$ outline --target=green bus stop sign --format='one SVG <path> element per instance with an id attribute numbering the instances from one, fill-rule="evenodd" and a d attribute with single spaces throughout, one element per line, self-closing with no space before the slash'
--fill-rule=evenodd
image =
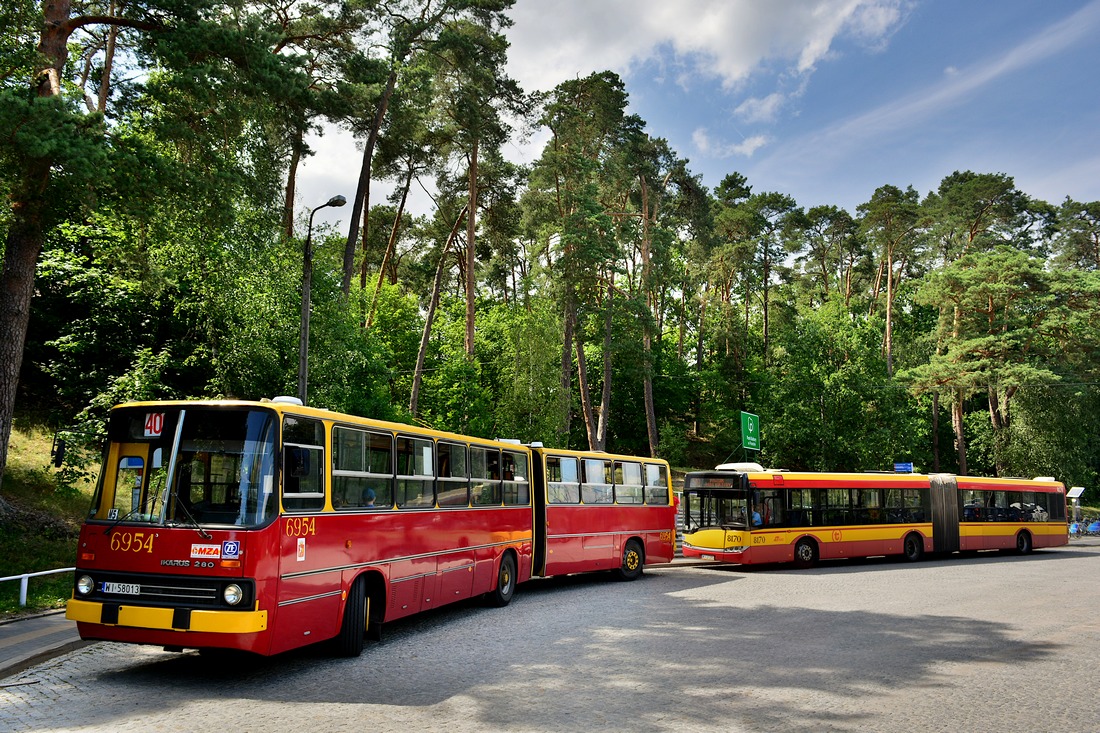
<path id="1" fill-rule="evenodd" d="M 741 419 L 742 444 L 744 449 L 760 450 L 760 427 L 759 416 L 742 411 L 740 414 Z"/>

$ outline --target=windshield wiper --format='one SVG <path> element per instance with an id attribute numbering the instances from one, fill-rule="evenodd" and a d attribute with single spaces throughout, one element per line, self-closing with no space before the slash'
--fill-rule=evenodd
<path id="1" fill-rule="evenodd" d="M 207 540 L 212 539 L 212 535 L 207 532 L 199 523 L 187 507 L 186 504 L 177 497 L 176 500 L 176 505 L 188 519 L 191 527 L 196 530 L 201 538 Z"/>

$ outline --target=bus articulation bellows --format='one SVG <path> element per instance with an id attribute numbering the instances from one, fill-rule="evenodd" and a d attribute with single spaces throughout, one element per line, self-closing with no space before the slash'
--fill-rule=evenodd
<path id="1" fill-rule="evenodd" d="M 928 553 L 1007 549 L 1027 553 L 1034 549 L 1068 544 L 1065 485 L 1048 477 L 1031 480 L 969 477 L 944 474 L 820 473 L 765 470 L 757 464 L 725 464 L 712 471 L 691 472 L 685 476 L 683 495 L 684 521 L 683 556 L 740 564 L 791 563 L 807 568 L 821 559 L 898 555 L 915 562 Z"/>
<path id="2" fill-rule="evenodd" d="M 303 407 L 297 400 L 278 398 L 272 401 L 205 401 L 129 403 L 110 413 L 105 457 L 93 503 L 80 535 L 73 596 L 66 611 L 83 638 L 158 645 L 168 649 L 229 648 L 269 655 L 332 638 L 340 654 L 359 655 L 365 638 L 378 639 L 383 623 L 463 599 L 484 595 L 492 605 L 507 605 L 518 584 L 533 578 L 606 569 L 633 580 L 647 564 L 671 562 L 674 555 L 676 514 L 667 462 L 594 452 L 567 451 L 471 437 Z"/>

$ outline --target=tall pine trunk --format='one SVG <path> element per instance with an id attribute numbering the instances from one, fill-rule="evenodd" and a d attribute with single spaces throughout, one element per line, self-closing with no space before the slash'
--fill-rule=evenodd
<path id="1" fill-rule="evenodd" d="M 607 296 L 605 310 L 605 315 L 603 351 L 603 381 L 596 437 L 596 450 L 605 450 L 610 417 L 610 407 L 612 392 L 612 336 L 613 314 L 613 288 L 609 279 L 607 290 Z"/>
<path id="2" fill-rule="evenodd" d="M 467 357 L 472 359 L 475 351 L 475 318 L 476 296 L 476 276 L 475 272 L 476 254 L 475 239 L 476 223 L 478 153 L 478 141 L 474 139 L 469 161 L 468 182 L 466 274 L 465 292 L 466 296 L 466 317 L 465 348 Z"/>
<path id="3" fill-rule="evenodd" d="M 354 259 L 360 233 L 360 217 L 363 219 L 362 235 L 365 249 L 366 235 L 366 225 L 369 213 L 369 194 L 373 153 L 397 78 L 396 66 L 391 70 L 365 145 L 360 174 L 350 216 L 349 232 L 345 245 L 343 264 L 342 292 L 345 296 L 349 294 L 354 270 Z M 361 286 L 365 288 L 366 271 L 364 257 L 364 267 L 361 277 Z"/>
<path id="4" fill-rule="evenodd" d="M 955 442 L 958 454 L 958 459 L 959 463 L 958 470 L 959 475 L 967 475 L 966 458 L 966 445 L 963 418 L 964 418 L 964 398 L 963 389 L 956 390 L 955 398 L 952 408 L 952 422 L 955 434 Z"/>
<path id="5" fill-rule="evenodd" d="M 28 156 L 19 162 L 17 181 L 10 195 L 11 205 L 0 284 L 0 407 L 0 485 L 2 485 L 13 422 L 16 398 L 33 294 L 36 263 L 45 241 L 47 196 L 52 161 L 48 158 Z M 61 74 L 68 57 L 67 41 L 73 29 L 68 26 L 72 3 L 68 0 L 57 0 L 43 3 L 44 20 L 38 50 L 48 65 L 40 69 L 37 81 L 37 95 L 42 99 L 61 95 Z"/>
<path id="6" fill-rule="evenodd" d="M 2 273 L 0 277 L 0 333 L 5 334 L 0 340 L 0 394 L 4 396 L 0 406 L 0 486 L 6 465 L 8 446 L 12 430 L 15 404 L 33 294 L 36 263 L 44 243 L 43 201 L 28 191 L 29 195 L 19 198 L 12 211 L 13 215 L 8 227 Z M 25 190 L 44 190 L 49 179 L 50 163 L 42 158 L 26 162 L 21 172 Z"/>
<path id="7" fill-rule="evenodd" d="M 438 308 L 447 254 L 457 234 L 459 227 L 466 212 L 465 207 L 455 221 L 445 244 L 441 252 L 433 284 L 433 288 L 426 317 L 418 352 L 410 399 L 409 411 L 413 418 L 418 417 L 418 398 L 423 376 L 427 350 L 435 314 Z"/>
<path id="8" fill-rule="evenodd" d="M 402 192 L 402 196 L 391 230 L 387 243 L 387 247 L 380 265 L 375 290 L 366 324 L 367 330 L 372 327 L 386 270 L 396 246 L 396 241 L 400 228 L 400 223 L 407 200 L 414 168 L 410 165 Z"/>

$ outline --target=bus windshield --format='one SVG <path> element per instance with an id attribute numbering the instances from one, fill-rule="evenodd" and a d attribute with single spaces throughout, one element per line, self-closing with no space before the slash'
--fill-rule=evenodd
<path id="1" fill-rule="evenodd" d="M 694 532 L 704 528 L 736 528 L 743 529 L 749 527 L 748 496 L 747 491 L 734 489 L 726 490 L 689 490 L 685 490 L 684 499 L 686 508 L 685 515 L 685 532 Z"/>
<path id="2" fill-rule="evenodd" d="M 104 468 L 90 517 L 116 522 L 195 526 L 206 525 L 248 527 L 264 525 L 276 514 L 274 492 L 277 423 L 272 412 L 253 409 L 186 409 L 168 406 L 119 408 L 113 412 L 107 433 L 118 462 Z"/>

